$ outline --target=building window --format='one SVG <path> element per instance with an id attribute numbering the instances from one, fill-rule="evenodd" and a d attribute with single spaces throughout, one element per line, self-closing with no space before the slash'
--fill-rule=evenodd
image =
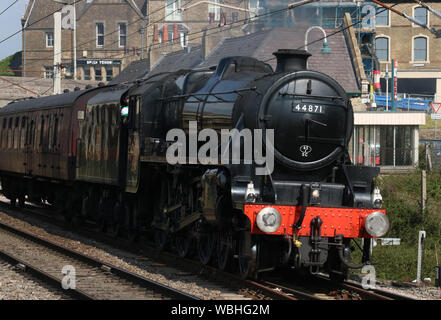
<path id="1" fill-rule="evenodd" d="M 414 126 L 404 126 L 382 125 L 380 126 L 355 126 L 354 133 L 350 146 L 350 152 L 351 158 L 354 164 L 374 166 L 413 166 L 415 149 L 413 136 Z"/>
<path id="2" fill-rule="evenodd" d="M 110 65 L 110 67 L 106 67 L 106 81 L 111 81 L 113 78 L 113 69 Z"/>
<path id="3" fill-rule="evenodd" d="M 415 37 L 413 41 L 413 53 L 414 61 L 427 61 L 427 38 L 425 37 Z"/>
<path id="4" fill-rule="evenodd" d="M 379 60 L 382 61 L 389 61 L 389 39 L 385 37 L 379 37 L 375 39 L 376 54 Z"/>
<path id="5" fill-rule="evenodd" d="M 376 13 L 375 24 L 377 26 L 389 26 L 389 10 L 386 9 L 382 7 L 380 7 L 376 9 Z"/>
<path id="6" fill-rule="evenodd" d="M 253 18 L 264 10 L 263 5 L 263 0 L 250 0 L 249 3 L 250 17 Z"/>
<path id="7" fill-rule="evenodd" d="M 182 20 L 182 12 L 179 12 L 178 9 L 179 9 L 178 6 L 179 1 L 175 0 L 166 0 L 165 15 L 165 20 L 175 21 L 179 21 Z"/>
<path id="8" fill-rule="evenodd" d="M 210 13 L 214 13 L 214 19 L 215 21 L 219 21 L 220 19 L 221 7 L 219 6 L 210 4 L 208 8 L 208 12 Z M 220 3 L 220 0 L 213 0 L 210 2 Z"/>
<path id="9" fill-rule="evenodd" d="M 85 67 L 83 68 L 84 80 L 91 80 L 90 69 L 89 67 Z"/>
<path id="10" fill-rule="evenodd" d="M 100 81 L 102 80 L 102 76 L 101 67 L 96 67 L 95 70 L 95 79 L 96 81 Z"/>
<path id="11" fill-rule="evenodd" d="M 119 47 L 126 47 L 127 43 L 126 44 L 127 36 L 127 27 L 126 23 L 118 23 L 119 37 Z"/>
<path id="12" fill-rule="evenodd" d="M 96 23 L 96 46 L 99 47 L 103 47 L 104 45 L 104 24 L 102 23 Z"/>
<path id="13" fill-rule="evenodd" d="M 49 79 L 53 78 L 54 73 L 53 72 L 53 67 L 49 66 L 45 66 L 44 78 Z"/>
<path id="14" fill-rule="evenodd" d="M 179 33 L 180 37 L 180 42 L 181 46 L 185 48 L 186 47 L 188 46 L 188 34 L 184 32 L 181 32 Z"/>
<path id="15" fill-rule="evenodd" d="M 52 32 L 47 32 L 46 35 L 46 47 L 53 47 L 54 45 L 54 33 Z"/>
<path id="16" fill-rule="evenodd" d="M 415 7 L 414 10 L 414 19 L 423 24 L 428 25 L 428 12 L 425 8 L 421 7 Z"/>

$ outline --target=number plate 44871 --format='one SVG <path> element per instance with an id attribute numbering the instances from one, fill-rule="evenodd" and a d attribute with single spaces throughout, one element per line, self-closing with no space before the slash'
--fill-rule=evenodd
<path id="1" fill-rule="evenodd" d="M 311 104 L 297 103 L 293 103 L 292 110 L 293 112 L 312 113 L 319 113 L 321 114 L 325 112 L 325 107 L 322 105 Z"/>

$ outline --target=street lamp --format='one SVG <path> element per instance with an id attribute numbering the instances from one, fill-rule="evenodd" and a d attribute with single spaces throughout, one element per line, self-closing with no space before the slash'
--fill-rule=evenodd
<path id="1" fill-rule="evenodd" d="M 305 36 L 305 45 L 304 45 L 306 52 L 307 50 L 307 40 L 309 32 L 313 29 L 318 29 L 322 31 L 324 35 L 323 49 L 322 47 L 321 53 L 327 54 L 331 53 L 331 51 L 328 45 L 327 40 L 327 36 L 325 31 L 322 27 L 318 26 L 313 26 L 308 29 L 307 30 Z"/>

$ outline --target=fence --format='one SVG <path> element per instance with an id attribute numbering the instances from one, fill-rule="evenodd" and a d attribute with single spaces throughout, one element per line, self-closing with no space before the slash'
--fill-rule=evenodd
<path id="1" fill-rule="evenodd" d="M 396 101 L 397 108 L 405 110 L 414 111 L 420 111 L 429 112 L 431 109 L 431 105 L 432 100 L 427 99 L 413 98 L 402 98 Z M 378 107 L 382 107 L 386 108 L 386 96 L 379 95 L 375 95 L 375 101 Z M 391 96 L 389 96 L 387 100 L 388 100 L 388 107 L 390 111 L 391 105 Z"/>
<path id="2" fill-rule="evenodd" d="M 424 160 L 426 163 L 430 161 L 430 166 L 434 169 L 441 169 L 441 140 L 420 140 L 420 146 L 422 147 Z"/>

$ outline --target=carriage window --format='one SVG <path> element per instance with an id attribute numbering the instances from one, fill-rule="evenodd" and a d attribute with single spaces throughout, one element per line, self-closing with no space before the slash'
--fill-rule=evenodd
<path id="1" fill-rule="evenodd" d="M 9 118 L 8 128 L 10 128 L 8 129 L 12 128 L 12 118 Z"/>
<path id="2" fill-rule="evenodd" d="M 3 120 L 3 129 L 5 129 L 6 128 L 7 120 L 5 117 Z"/>
<path id="3" fill-rule="evenodd" d="M 17 128 L 19 124 L 19 118 L 18 116 L 15 120 L 15 127 Z"/>
<path id="4" fill-rule="evenodd" d="M 45 122 L 43 117 L 41 120 L 40 136 L 40 138 L 39 145 L 41 146 L 43 141 L 44 135 L 44 128 Z"/>
<path id="5" fill-rule="evenodd" d="M 29 136 L 29 140 L 28 144 L 33 146 L 35 141 L 34 142 L 35 138 L 35 122 L 32 120 L 31 122 Z"/>
<path id="6" fill-rule="evenodd" d="M 26 117 L 22 117 L 21 126 L 23 128 L 25 128 L 26 124 Z"/>
<path id="7" fill-rule="evenodd" d="M 59 119 L 57 118 L 55 118 L 54 128 L 53 141 L 53 146 L 56 147 L 57 145 L 57 139 L 58 129 L 58 125 Z"/>

